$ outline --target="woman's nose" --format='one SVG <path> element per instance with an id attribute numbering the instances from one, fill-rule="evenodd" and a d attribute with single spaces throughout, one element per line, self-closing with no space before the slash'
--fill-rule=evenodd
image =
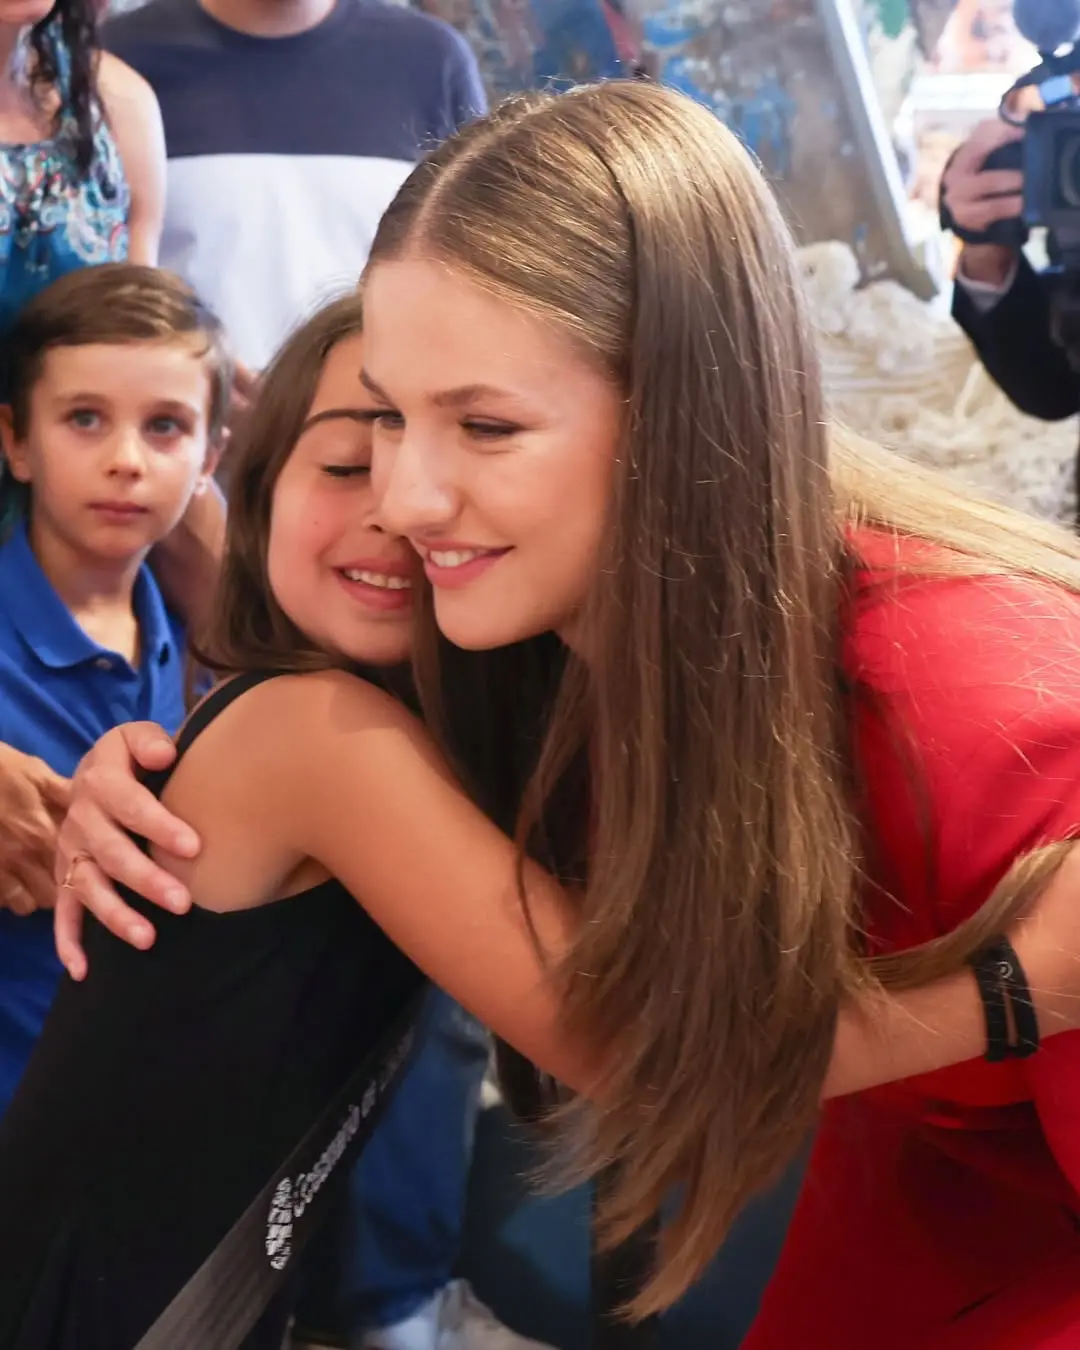
<path id="1" fill-rule="evenodd" d="M 457 515 L 457 496 L 445 472 L 438 472 L 433 451 L 419 443 L 419 439 L 403 436 L 393 445 L 375 445 L 372 466 L 372 481 L 378 506 L 377 517 L 382 529 L 402 535 L 414 535 L 445 526 Z"/>

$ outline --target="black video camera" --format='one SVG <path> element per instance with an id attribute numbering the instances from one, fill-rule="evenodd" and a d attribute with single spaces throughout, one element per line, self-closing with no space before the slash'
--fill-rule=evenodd
<path id="1" fill-rule="evenodd" d="M 1051 261 L 1059 268 L 1080 272 L 1080 41 L 1064 52 L 1045 57 L 1037 67 L 1020 78 L 1003 97 L 999 113 L 1003 119 L 1024 129 L 1024 139 L 1006 145 L 991 153 L 983 166 L 988 170 L 1022 170 L 1024 183 L 1023 216 L 994 223 L 986 231 L 978 233 L 957 228 L 943 205 L 943 223 L 967 243 L 996 243 L 1020 250 L 1032 228 L 1046 228 Z"/>

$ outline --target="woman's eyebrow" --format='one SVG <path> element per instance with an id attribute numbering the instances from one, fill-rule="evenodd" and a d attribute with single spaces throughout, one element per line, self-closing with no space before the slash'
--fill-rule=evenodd
<path id="1" fill-rule="evenodd" d="M 315 425 L 325 421 L 336 419 L 345 419 L 364 424 L 368 422 L 370 415 L 369 410 L 358 408 L 336 408 L 321 411 L 310 416 L 303 423 L 301 429 L 301 435 Z"/>

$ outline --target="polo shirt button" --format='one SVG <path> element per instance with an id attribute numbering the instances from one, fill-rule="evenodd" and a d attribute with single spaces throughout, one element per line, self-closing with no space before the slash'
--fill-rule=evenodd
<path id="1" fill-rule="evenodd" d="M 111 671 L 113 668 L 113 662 L 110 658 L 102 656 L 96 659 L 95 664 L 97 669 L 104 671 Z"/>

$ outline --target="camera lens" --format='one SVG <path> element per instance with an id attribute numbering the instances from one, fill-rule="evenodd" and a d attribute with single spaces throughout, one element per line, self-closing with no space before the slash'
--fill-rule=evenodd
<path id="1" fill-rule="evenodd" d="M 1055 175 L 1058 186 L 1059 202 L 1061 206 L 1072 209 L 1080 209 L 1080 132 L 1071 132 L 1057 138 Z"/>

